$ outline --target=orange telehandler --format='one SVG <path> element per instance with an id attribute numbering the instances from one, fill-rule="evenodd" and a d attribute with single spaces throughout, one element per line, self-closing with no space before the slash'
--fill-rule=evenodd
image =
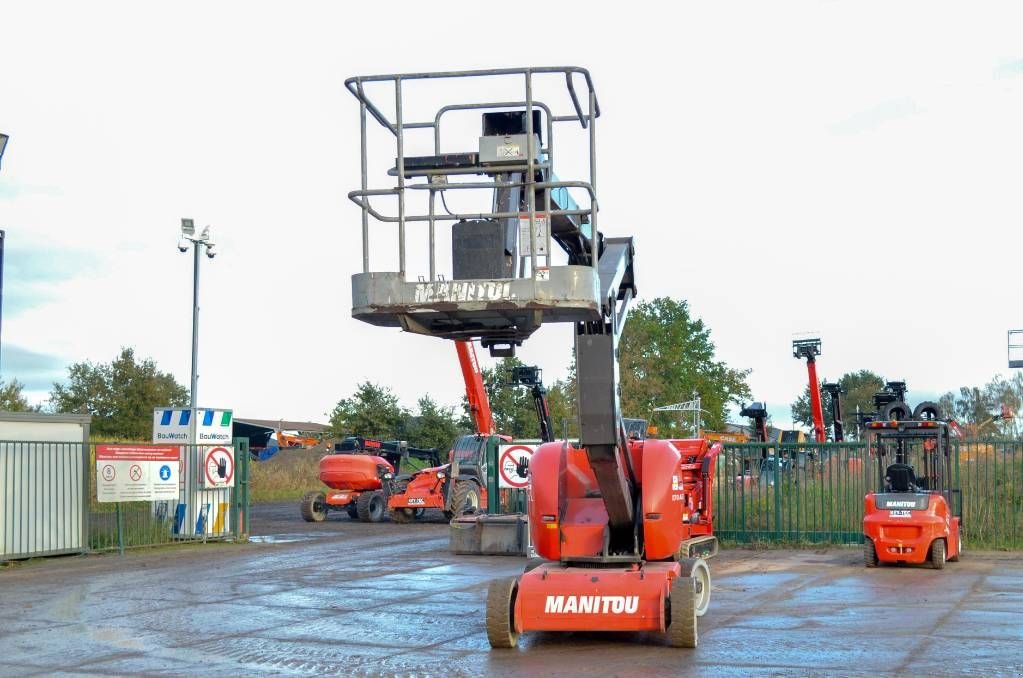
<path id="1" fill-rule="evenodd" d="M 494 420 L 474 347 L 470 340 L 458 340 L 455 344 L 465 386 L 470 414 L 477 432 L 460 436 L 454 441 L 447 464 L 426 468 L 409 475 L 385 473 L 382 479 L 390 488 L 387 504 L 392 521 L 408 522 L 417 518 L 427 508 L 442 510 L 447 519 L 484 511 L 488 505 L 488 493 L 486 475 L 488 460 L 497 460 L 497 446 L 511 440 L 506 436 L 496 435 Z"/>

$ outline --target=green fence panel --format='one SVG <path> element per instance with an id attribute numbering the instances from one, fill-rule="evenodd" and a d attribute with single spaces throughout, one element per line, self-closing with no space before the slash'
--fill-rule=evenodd
<path id="1" fill-rule="evenodd" d="M 736 542 L 850 544 L 862 542 L 863 498 L 877 484 L 871 471 L 873 461 L 864 442 L 815 444 L 727 444 L 719 457 L 713 491 L 715 533 L 722 539 Z M 957 458 L 954 468 L 959 491 L 954 498 L 957 511 L 961 512 L 967 548 L 1023 549 L 1023 441 L 983 441 L 955 440 L 952 449 Z"/>

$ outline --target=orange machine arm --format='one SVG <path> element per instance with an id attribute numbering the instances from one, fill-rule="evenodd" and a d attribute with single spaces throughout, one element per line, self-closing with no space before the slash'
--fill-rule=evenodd
<path id="1" fill-rule="evenodd" d="M 477 434 L 493 435 L 496 431 L 492 413 L 474 348 L 472 342 L 468 340 L 455 340 L 455 344 L 466 390 L 470 413 L 476 427 Z"/>

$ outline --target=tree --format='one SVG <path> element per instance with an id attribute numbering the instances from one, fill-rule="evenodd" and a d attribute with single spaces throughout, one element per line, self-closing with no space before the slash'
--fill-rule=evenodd
<path id="1" fill-rule="evenodd" d="M 350 397 L 341 399 L 328 417 L 332 435 L 338 437 L 351 434 L 380 439 L 399 439 L 404 437 L 407 421 L 410 414 L 399 405 L 397 398 L 390 389 L 368 382 L 363 382 L 357 386 L 356 392 Z"/>
<path id="2" fill-rule="evenodd" d="M 14 379 L 9 382 L 4 382 L 0 379 L 0 411 L 14 412 L 39 411 L 41 408 L 29 404 L 27 400 L 23 395 L 24 384 Z"/>
<path id="3" fill-rule="evenodd" d="M 453 441 L 462 431 L 454 412 L 454 408 L 437 405 L 429 395 L 425 395 L 418 400 L 419 415 L 409 420 L 407 427 L 409 443 L 415 446 L 445 450 L 450 449 Z"/>
<path id="4" fill-rule="evenodd" d="M 983 387 L 961 387 L 957 393 L 949 392 L 941 396 L 939 403 L 945 416 L 955 418 L 964 429 L 968 437 L 978 436 L 983 438 L 1019 436 L 1021 429 L 1018 417 L 1020 408 L 1023 404 L 1023 373 L 1016 372 L 1009 381 L 997 375 Z M 996 415 L 1001 415 L 1003 405 L 1016 415 L 1009 419 L 991 419 Z"/>
<path id="5" fill-rule="evenodd" d="M 843 422 L 846 438 L 855 438 L 857 405 L 861 412 L 874 412 L 873 395 L 885 387 L 884 378 L 869 370 L 862 369 L 858 371 L 846 373 L 838 381 L 842 390 Z M 793 421 L 809 427 L 813 427 L 809 385 L 808 383 L 803 392 L 791 406 Z M 829 437 L 833 437 L 833 425 L 832 406 L 828 393 L 822 393 L 822 404 L 824 411 L 825 428 Z"/>
<path id="6" fill-rule="evenodd" d="M 660 297 L 637 305 L 631 312 L 620 342 L 620 374 L 622 410 L 625 416 L 650 417 L 654 407 L 692 400 L 694 393 L 700 395 L 706 429 L 721 429 L 726 422 L 729 404 L 740 404 L 751 396 L 747 381 L 750 371 L 729 368 L 724 362 L 715 360 L 715 347 L 710 338 L 710 331 L 702 321 L 691 316 L 686 301 Z M 690 434 L 678 416 L 657 422 L 662 435 Z"/>
<path id="7" fill-rule="evenodd" d="M 67 384 L 54 383 L 50 396 L 50 406 L 55 412 L 85 413 L 93 415 L 91 430 L 98 435 L 133 440 L 151 440 L 153 409 L 159 407 L 173 407 L 186 405 L 189 401 L 187 388 L 177 383 L 171 374 L 159 371 L 154 361 L 148 358 L 137 362 L 133 348 L 122 348 L 120 354 L 110 363 L 95 364 L 87 361 L 73 364 L 68 368 Z"/>

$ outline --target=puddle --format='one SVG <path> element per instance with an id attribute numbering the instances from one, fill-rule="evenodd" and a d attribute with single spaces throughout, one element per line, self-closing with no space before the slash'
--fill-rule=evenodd
<path id="1" fill-rule="evenodd" d="M 278 544 L 300 542 L 321 539 L 329 535 L 317 534 L 278 534 L 276 535 L 258 535 L 249 537 L 249 541 L 255 543 L 265 543 Z"/>

